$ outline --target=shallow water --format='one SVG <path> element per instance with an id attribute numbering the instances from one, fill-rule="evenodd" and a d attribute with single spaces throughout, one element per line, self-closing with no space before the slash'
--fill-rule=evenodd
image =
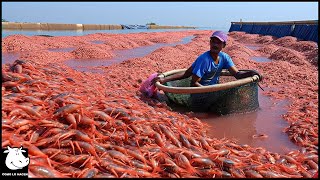
<path id="1" fill-rule="evenodd" d="M 101 66 L 108 66 L 117 63 L 119 63 L 132 58 L 138 58 L 143 57 L 162 47 L 169 46 L 174 46 L 191 42 L 191 40 L 195 37 L 194 36 L 190 36 L 183 38 L 180 42 L 170 43 L 159 43 L 149 46 L 144 46 L 132 49 L 118 50 L 112 51 L 115 55 L 115 57 L 107 59 L 71 59 L 66 61 L 65 64 L 74 69 L 83 72 L 87 71 L 95 73 L 99 72 L 101 72 L 96 70 L 92 70 L 92 67 Z"/>
<path id="2" fill-rule="evenodd" d="M 209 125 L 208 134 L 210 137 L 221 138 L 227 137 L 225 138 L 236 140 L 240 144 L 247 144 L 253 147 L 263 147 L 270 151 L 279 153 L 284 154 L 290 151 L 299 149 L 299 147 L 292 142 L 290 140 L 287 134 L 283 132 L 283 129 L 289 125 L 281 116 L 287 112 L 287 106 L 289 102 L 285 100 L 280 101 L 272 100 L 268 97 L 262 94 L 259 89 L 259 104 L 260 106 L 257 111 L 239 114 L 232 114 L 223 116 L 219 116 L 214 114 L 208 114 L 207 116 L 199 117 L 198 118 Z M 253 136 L 262 134 L 268 136 L 265 138 L 254 138 Z"/>
<path id="3" fill-rule="evenodd" d="M 76 49 L 77 48 L 71 47 L 67 48 L 49 48 L 48 51 L 57 52 L 70 52 Z"/>
<path id="4" fill-rule="evenodd" d="M 264 45 L 254 44 L 244 44 L 246 47 L 252 50 L 256 50 L 262 47 Z"/>
<path id="5" fill-rule="evenodd" d="M 251 57 L 251 59 L 257 62 L 271 62 L 271 59 L 268 58 L 263 56 L 254 56 L 256 57 Z"/>

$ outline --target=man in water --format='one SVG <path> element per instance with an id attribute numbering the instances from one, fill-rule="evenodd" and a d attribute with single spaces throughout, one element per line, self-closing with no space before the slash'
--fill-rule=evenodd
<path id="1" fill-rule="evenodd" d="M 177 80 L 187 78 L 192 75 L 191 86 L 196 87 L 218 84 L 220 76 L 222 69 L 228 69 L 231 74 L 237 79 L 240 79 L 253 76 L 254 75 L 258 75 L 260 80 L 262 80 L 262 76 L 258 72 L 253 70 L 243 71 L 239 71 L 234 64 L 230 56 L 221 50 L 226 46 L 228 35 L 221 31 L 215 31 L 210 37 L 210 50 L 205 52 L 198 57 L 193 63 L 185 72 L 162 78 L 155 78 L 153 81 L 154 84 L 157 80 L 162 84 L 169 81 Z M 204 94 L 192 94 L 192 109 L 195 111 L 206 111 L 207 109 L 203 105 L 203 100 L 207 99 L 209 98 L 202 95 Z M 211 96 L 210 98 L 211 102 L 213 100 Z"/>

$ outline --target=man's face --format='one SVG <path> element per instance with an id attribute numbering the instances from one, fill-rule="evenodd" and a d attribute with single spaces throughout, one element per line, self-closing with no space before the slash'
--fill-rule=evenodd
<path id="1" fill-rule="evenodd" d="M 216 53 L 217 54 L 221 51 L 224 46 L 224 42 L 223 42 L 219 39 L 215 37 L 211 37 L 213 38 L 210 38 L 210 50 L 212 53 Z"/>

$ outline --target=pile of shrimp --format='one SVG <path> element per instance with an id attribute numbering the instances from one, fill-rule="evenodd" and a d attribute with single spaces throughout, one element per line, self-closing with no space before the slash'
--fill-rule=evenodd
<path id="1" fill-rule="evenodd" d="M 138 93 L 134 96 L 127 92 L 123 88 L 109 87 L 105 85 L 103 76 L 96 75 L 92 76 L 88 74 L 75 71 L 63 65 L 49 63 L 45 65 L 28 60 L 17 60 L 13 63 L 2 65 L 2 148 L 9 146 L 27 148 L 30 159 L 28 177 L 48 177 L 99 178 L 160 177 L 181 178 L 190 177 L 213 178 L 211 177 L 262 178 L 272 177 L 277 178 L 295 178 L 312 177 L 318 170 L 318 154 L 316 145 L 305 146 L 300 150 L 292 151 L 284 155 L 270 152 L 262 148 L 254 148 L 247 145 L 240 145 L 228 139 L 221 139 L 211 138 L 206 135 L 206 126 L 198 119 L 164 109 L 168 109 L 165 104 L 155 100 L 145 98 Z M 304 124 L 295 123 L 297 129 Z"/>

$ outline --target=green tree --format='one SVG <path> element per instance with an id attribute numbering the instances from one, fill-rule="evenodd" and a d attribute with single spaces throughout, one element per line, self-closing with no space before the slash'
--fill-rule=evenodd
<path id="1" fill-rule="evenodd" d="M 2 22 L 9 22 L 7 20 L 3 19 L 2 18 Z"/>

